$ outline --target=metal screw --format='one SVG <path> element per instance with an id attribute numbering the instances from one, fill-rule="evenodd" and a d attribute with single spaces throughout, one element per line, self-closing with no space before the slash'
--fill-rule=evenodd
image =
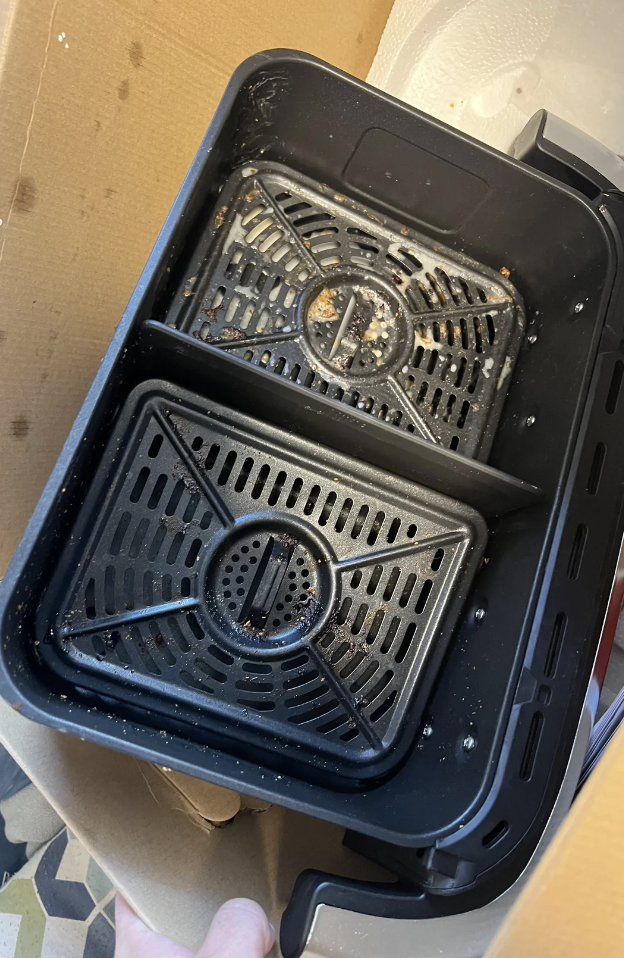
<path id="1" fill-rule="evenodd" d="M 527 337 L 527 340 L 530 345 L 534 345 L 537 340 L 537 334 L 533 333 Z"/>
<path id="2" fill-rule="evenodd" d="M 476 610 L 474 615 L 476 620 L 479 621 L 483 620 L 486 614 L 486 610 L 481 607 Z"/>
<path id="3" fill-rule="evenodd" d="M 429 738 L 433 733 L 433 728 L 431 724 L 426 724 L 428 725 L 425 725 L 422 731 L 422 737 L 425 738 Z"/>
<path id="4" fill-rule="evenodd" d="M 463 740 L 463 746 L 464 750 L 469 751 L 473 749 L 476 745 L 476 741 L 474 737 L 469 733 Z"/>
<path id="5" fill-rule="evenodd" d="M 574 306 L 574 312 L 578 314 L 579 313 L 583 310 L 584 306 L 584 304 L 580 302 Z"/>
<path id="6" fill-rule="evenodd" d="M 599 211 L 604 215 L 606 215 L 608 211 L 607 207 L 605 204 L 601 204 L 599 207 Z"/>
<path id="7" fill-rule="evenodd" d="M 531 415 L 527 417 L 526 422 L 526 426 L 528 427 L 532 427 L 536 422 L 536 417 L 533 415 Z"/>

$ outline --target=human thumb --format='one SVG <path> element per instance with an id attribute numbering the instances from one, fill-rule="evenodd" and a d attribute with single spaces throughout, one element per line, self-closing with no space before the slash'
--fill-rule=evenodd
<path id="1" fill-rule="evenodd" d="M 117 892 L 116 901 L 116 945 L 114 958 L 193 958 L 192 954 L 188 949 L 153 931 L 147 927 L 121 895 Z"/>
<path id="2" fill-rule="evenodd" d="M 266 958 L 275 940 L 275 931 L 260 905 L 250 899 L 239 898 L 228 901 L 217 910 L 205 940 L 197 953 L 196 958 Z"/>

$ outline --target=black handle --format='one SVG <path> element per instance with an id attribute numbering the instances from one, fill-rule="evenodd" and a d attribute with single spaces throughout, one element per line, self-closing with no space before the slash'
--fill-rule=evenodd
<path id="1" fill-rule="evenodd" d="M 306 870 L 297 878 L 290 900 L 282 918 L 280 934 L 280 947 L 284 958 L 297 958 L 305 949 L 317 907 L 322 904 L 377 917 L 416 919 L 434 917 L 437 913 L 435 901 L 420 889 L 403 882 L 389 883 L 376 883 L 353 880 L 314 870 Z"/>
<path id="2" fill-rule="evenodd" d="M 624 192 L 624 160 L 592 137 L 555 115 L 540 109 L 527 123 L 514 142 L 509 152 L 513 156 L 531 166 L 556 178 L 593 199 L 601 193 Z"/>

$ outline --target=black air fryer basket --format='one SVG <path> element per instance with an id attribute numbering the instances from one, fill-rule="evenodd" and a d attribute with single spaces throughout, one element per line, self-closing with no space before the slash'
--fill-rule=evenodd
<path id="1" fill-rule="evenodd" d="M 302 950 L 316 904 L 323 902 L 392 917 L 431 917 L 468 910 L 490 901 L 516 880 L 537 844 L 561 783 L 592 671 L 622 532 L 621 384 L 624 373 L 620 280 L 621 195 L 576 176 L 573 187 L 481 144 L 306 55 L 281 50 L 251 58 L 234 75 L 1 587 L 2 694 L 28 717 L 197 776 L 344 825 L 350 846 L 391 867 L 399 883 L 375 886 L 308 872 L 299 880 L 283 925 L 282 948 L 290 956 Z"/>

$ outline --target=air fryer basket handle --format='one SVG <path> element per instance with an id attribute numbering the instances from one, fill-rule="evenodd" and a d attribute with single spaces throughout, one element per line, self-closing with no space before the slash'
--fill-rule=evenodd
<path id="1" fill-rule="evenodd" d="M 290 900 L 282 918 L 280 934 L 280 947 L 284 958 L 298 958 L 306 947 L 317 907 L 323 904 L 372 916 L 393 918 L 414 919 L 433 917 L 435 913 L 430 897 L 417 887 L 401 881 L 394 883 L 375 883 L 354 880 L 315 870 L 306 870 L 298 876 Z"/>
<path id="2" fill-rule="evenodd" d="M 512 145 L 509 154 L 537 169 L 547 173 L 593 198 L 602 192 L 624 192 L 624 159 L 587 134 L 566 121 L 545 110 L 539 110 L 527 123 Z"/>

